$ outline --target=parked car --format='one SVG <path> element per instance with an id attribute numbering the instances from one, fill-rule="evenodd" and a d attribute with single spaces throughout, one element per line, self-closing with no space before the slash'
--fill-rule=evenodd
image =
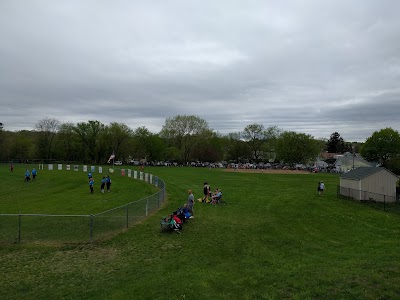
<path id="1" fill-rule="evenodd" d="M 116 161 L 115 160 L 114 165 L 122 165 L 122 162 L 120 161 Z"/>

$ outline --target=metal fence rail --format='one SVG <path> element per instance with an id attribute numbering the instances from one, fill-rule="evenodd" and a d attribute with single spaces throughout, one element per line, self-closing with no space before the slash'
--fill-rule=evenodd
<path id="1" fill-rule="evenodd" d="M 157 177 L 149 176 L 147 182 L 160 188 L 160 191 L 150 196 L 107 211 L 92 215 L 61 215 L 39 214 L 0 214 L 0 242 L 44 242 L 69 243 L 92 242 L 106 237 L 121 231 L 144 219 L 151 213 L 155 211 L 159 208 L 166 197 L 166 186 L 164 182 Z"/>
<path id="2" fill-rule="evenodd" d="M 353 189 L 345 187 L 337 186 L 337 196 L 340 197 L 354 200 L 359 201 L 364 204 L 387 211 L 397 212 L 400 213 L 400 203 L 397 198 L 397 196 L 386 195 L 367 191 Z"/>

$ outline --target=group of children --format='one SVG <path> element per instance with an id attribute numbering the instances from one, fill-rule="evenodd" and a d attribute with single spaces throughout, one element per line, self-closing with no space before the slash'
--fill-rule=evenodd
<path id="1" fill-rule="evenodd" d="M 111 179 L 108 174 L 105 178 L 104 175 L 101 181 L 101 192 L 104 193 L 105 191 L 104 189 L 106 186 L 107 192 L 110 192 L 111 183 Z M 89 172 L 88 175 L 88 181 L 91 194 L 92 193 L 94 192 L 94 179 L 91 172 Z"/>
<path id="2" fill-rule="evenodd" d="M 210 185 L 206 182 L 204 182 L 203 191 L 203 198 L 198 199 L 199 202 L 210 203 L 213 205 L 219 204 L 221 202 L 222 196 L 222 192 L 218 187 L 212 194 Z"/>
<path id="3" fill-rule="evenodd" d="M 29 183 L 31 179 L 31 173 L 28 168 L 27 170 L 26 168 L 25 172 L 25 176 L 24 181 L 25 183 Z M 37 175 L 37 171 L 34 167 L 32 170 L 32 180 L 35 180 Z M 12 170 L 10 166 L 11 172 L 13 172 L 13 168 Z"/>

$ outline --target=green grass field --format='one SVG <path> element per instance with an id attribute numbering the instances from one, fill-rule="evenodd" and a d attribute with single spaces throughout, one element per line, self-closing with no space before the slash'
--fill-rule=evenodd
<path id="1" fill-rule="evenodd" d="M 146 172 L 159 176 L 167 183 L 168 201 L 159 212 L 132 228 L 110 239 L 95 244 L 69 244 L 49 245 L 38 243 L 0 244 L 0 264 L 1 270 L 0 299 L 252 299 L 400 299 L 400 216 L 356 203 L 336 198 L 336 186 L 339 182 L 337 175 L 323 174 L 287 175 L 228 173 L 218 169 L 176 168 L 147 168 Z M 35 189 L 23 185 L 23 173 L 11 176 L 4 165 L 0 170 L 2 184 L 0 213 L 11 213 L 22 206 L 21 199 L 33 197 L 45 203 L 41 208 L 49 212 L 56 207 L 63 213 L 78 213 L 74 208 L 81 206 L 79 199 L 106 195 L 89 195 L 84 172 L 74 173 L 73 184 L 67 182 L 65 172 L 52 171 L 52 177 L 60 176 L 58 188 L 46 187 Z M 161 233 L 159 229 L 160 218 L 175 209 L 186 201 L 188 188 L 193 189 L 196 198 L 201 197 L 203 181 L 208 181 L 212 188 L 221 187 L 227 205 L 214 207 L 201 203 L 195 204 L 195 218 L 186 223 L 181 234 Z M 110 201 L 95 197 L 97 203 L 88 207 L 82 204 L 84 214 L 102 208 Z M 326 194 L 320 198 L 316 192 L 317 182 L 322 179 L 326 184 Z M 76 197 L 78 204 L 70 206 L 53 205 Z M 125 198 L 121 195 L 131 194 L 127 187 L 119 190 L 121 204 Z M 35 205 L 26 200 L 23 206 L 37 212 Z M 133 193 L 142 188 L 145 195 L 152 192 L 140 184 Z M 113 175 L 113 184 L 121 180 Z M 43 179 L 40 172 L 37 184 Z"/>
<path id="2" fill-rule="evenodd" d="M 7 165 L 2 165 L 0 173 L 3 188 L 6 187 L 2 192 L 0 204 L 0 213 L 7 213 L 14 214 L 18 213 L 29 214 L 69 214 L 73 215 L 86 214 L 95 214 L 140 199 L 157 192 L 156 188 L 142 181 L 120 176 L 119 170 L 115 170 L 115 174 L 109 174 L 112 179 L 111 192 L 102 194 L 100 190 L 101 181 L 102 177 L 108 174 L 108 168 L 104 167 L 102 174 L 94 172 L 93 177 L 95 180 L 94 193 L 90 194 L 88 182 L 87 172 L 83 172 L 81 166 L 79 171 L 38 170 L 38 175 L 35 181 L 31 180 L 30 183 L 24 183 L 24 177 L 25 165 L 16 165 L 13 173 L 10 172 Z M 34 166 L 29 166 L 30 171 Z"/>

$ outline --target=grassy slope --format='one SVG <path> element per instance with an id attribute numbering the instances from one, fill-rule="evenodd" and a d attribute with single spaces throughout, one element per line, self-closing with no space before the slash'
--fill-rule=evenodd
<path id="1" fill-rule="evenodd" d="M 55 247 L 39 245 L 3 245 L 0 252 L 0 270 L 3 275 L 0 281 L 0 297 L 5 300 L 17 297 L 30 298 L 53 299 L 57 297 L 76 299 L 267 299 L 297 298 L 334 299 L 395 299 L 400 297 L 399 235 L 400 231 L 399 216 L 372 209 L 352 202 L 338 200 L 335 195 L 338 178 L 332 175 L 313 174 L 303 175 L 284 175 L 225 173 L 219 170 L 175 168 L 157 168 L 150 171 L 166 180 L 169 197 L 168 205 L 158 213 L 141 224 L 102 244 L 74 246 L 70 245 Z M 186 224 L 182 234 L 160 234 L 158 224 L 159 218 L 185 202 L 187 188 L 193 188 L 196 198 L 201 197 L 203 180 L 208 181 L 213 189 L 218 186 L 222 189 L 228 205 L 213 207 L 199 203 L 195 205 L 195 218 Z M 316 184 L 321 178 L 326 182 L 327 192 L 323 197 L 316 196 Z"/>

